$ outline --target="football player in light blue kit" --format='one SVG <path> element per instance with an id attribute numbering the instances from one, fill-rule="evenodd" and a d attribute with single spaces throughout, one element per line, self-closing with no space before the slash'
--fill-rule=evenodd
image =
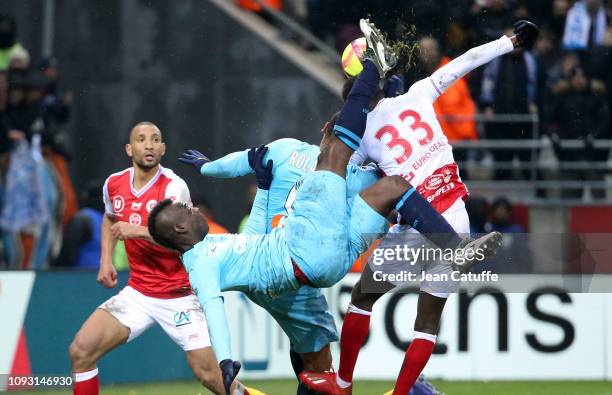
<path id="1" fill-rule="evenodd" d="M 262 293 L 275 297 L 295 290 L 300 286 L 329 287 L 343 278 L 350 268 L 352 263 L 378 235 L 384 233 L 387 227 L 386 217 L 395 207 L 406 221 L 440 247 L 457 249 L 473 248 L 472 242 L 463 240 L 448 223 L 406 180 L 398 176 L 384 177 L 355 196 L 349 216 L 347 213 L 347 194 L 346 171 L 350 156 L 358 146 L 365 130 L 369 103 L 377 92 L 380 78 L 393 67 L 388 48 L 364 20 L 361 26 L 368 42 L 368 49 L 365 54 L 364 68 L 350 92 L 334 127 L 325 128 L 315 171 L 307 174 L 296 185 L 296 194 L 292 213 L 286 218 L 284 228 L 275 228 L 268 234 L 208 235 L 208 226 L 201 214 L 189 206 L 167 200 L 161 201 L 150 213 L 148 225 L 150 234 L 157 243 L 180 252 L 194 291 L 198 296 L 206 315 L 214 351 L 219 361 L 227 392 L 240 367 L 240 363 L 232 360 L 231 343 L 221 292 L 227 290 L 236 290 L 252 293 Z M 257 229 L 265 227 L 266 211 L 255 206 Z M 270 168 L 270 162 L 265 164 L 254 161 L 256 175 L 259 168 Z"/>
<path id="2" fill-rule="evenodd" d="M 175 204 L 168 200 L 160 202 L 150 214 L 149 228 L 158 244 L 183 252 L 183 261 L 189 275 L 194 290 L 203 304 L 215 352 L 224 372 L 231 372 L 234 367 L 231 357 L 229 330 L 223 308 L 222 291 L 237 290 L 245 293 L 268 309 L 274 305 L 274 298 L 295 294 L 301 285 L 316 285 L 309 282 L 309 274 L 300 273 L 300 268 L 292 261 L 285 238 L 285 229 L 277 227 L 271 230 L 269 234 L 263 234 L 273 216 L 268 214 L 269 192 L 265 189 L 270 187 L 260 183 L 247 228 L 247 234 L 231 235 L 207 235 L 207 224 L 196 210 L 185 205 Z M 328 222 L 340 221 L 340 227 L 351 229 L 343 244 L 334 245 L 336 251 L 344 253 L 331 256 L 316 246 L 312 246 L 312 252 L 320 251 L 322 257 L 327 256 L 325 263 L 335 268 L 331 276 L 339 280 L 350 268 L 350 264 L 370 245 L 373 240 L 386 232 L 388 225 L 385 217 L 368 206 L 358 194 L 353 200 L 350 221 L 346 214 L 347 208 L 347 196 L 346 183 L 343 183 L 343 189 L 338 191 L 343 202 L 337 206 L 330 206 L 331 210 L 327 218 Z M 281 302 L 274 317 L 283 316 L 290 318 L 285 323 L 298 323 L 309 318 L 309 312 L 296 310 L 293 305 L 288 307 Z M 264 168 L 271 168 L 270 162 L 260 163 L 262 158 L 253 163 L 257 175 L 265 173 Z M 319 346 L 308 342 L 324 341 L 328 344 L 329 334 L 327 339 L 307 336 L 304 340 L 306 346 L 315 349 Z M 190 247 L 183 246 L 183 242 L 175 243 L 173 237 L 188 238 Z M 284 192 L 277 201 L 283 207 L 288 192 Z M 326 139 L 332 138 L 330 126 L 326 132 Z M 377 178 L 374 172 L 369 172 L 373 182 Z M 285 191 L 293 189 L 293 184 L 287 184 Z M 293 334 L 294 327 L 289 327 L 288 335 Z M 333 281 L 322 275 L 324 282 Z M 304 236 L 304 242 L 308 243 L 308 237 Z M 181 218 L 175 222 L 177 213 Z M 278 166 L 285 169 L 292 166 Z M 188 235 L 196 235 L 194 240 Z M 319 261 L 312 264 L 323 264 Z M 296 195 L 296 203 L 300 202 Z M 289 224 L 291 216 L 286 220 Z"/>
<path id="3" fill-rule="evenodd" d="M 245 230 L 246 234 L 258 234 L 269 233 L 276 224 L 283 225 L 283 220 L 291 211 L 296 192 L 295 183 L 307 173 L 314 171 L 320 151 L 318 146 L 290 138 L 284 138 L 272 142 L 263 147 L 231 153 L 219 159 L 212 161 L 198 151 L 190 150 L 182 154 L 179 160 L 198 169 L 202 175 L 219 178 L 234 178 L 253 173 L 255 169 L 259 169 L 258 180 L 258 190 L 250 217 Z M 320 289 L 306 286 L 302 286 L 296 290 L 274 297 L 261 293 L 245 292 L 250 299 L 265 309 L 275 318 L 290 340 L 291 344 L 291 361 L 297 376 L 303 370 L 315 369 L 319 371 L 332 369 L 329 344 L 338 340 L 336 325 L 328 307 L 326 299 Z M 347 209 L 350 213 L 353 199 L 359 192 L 375 183 L 380 177 L 378 168 L 374 165 L 366 167 L 347 165 Z M 298 389 L 298 394 L 315 394 L 303 386 Z M 266 212 L 265 220 L 261 221 L 259 216 Z M 267 164 L 262 169 L 260 163 Z M 366 248 L 365 243 L 359 250 Z"/>

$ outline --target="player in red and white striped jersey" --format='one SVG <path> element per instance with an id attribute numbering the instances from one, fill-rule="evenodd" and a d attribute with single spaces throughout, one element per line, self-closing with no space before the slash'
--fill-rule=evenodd
<path id="1" fill-rule="evenodd" d="M 190 194 L 186 183 L 171 170 L 161 166 L 160 161 L 166 150 L 159 128 L 150 122 L 141 122 L 134 126 L 130 134 L 130 141 L 125 147 L 127 155 L 131 158 L 133 166 L 108 177 L 102 188 L 106 212 L 102 225 L 102 249 L 98 280 L 106 289 L 117 286 L 117 274 L 112 261 L 112 254 L 117 240 L 124 240 L 131 272 L 127 287 L 98 307 L 82 326 L 70 346 L 69 352 L 75 377 L 74 395 L 90 395 L 99 393 L 97 361 L 110 350 L 135 338 L 156 323 L 186 352 L 188 362 L 198 380 L 216 394 L 225 394 L 220 372 L 211 345 L 205 319 L 198 300 L 191 290 L 187 274 L 177 253 L 166 249 L 152 242 L 147 229 L 148 214 L 158 202 L 167 198 L 191 205 Z M 244 394 L 244 387 L 237 382 L 233 394 Z"/>

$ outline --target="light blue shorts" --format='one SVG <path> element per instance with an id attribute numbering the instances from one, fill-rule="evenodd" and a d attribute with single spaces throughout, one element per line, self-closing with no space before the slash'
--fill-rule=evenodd
<path id="1" fill-rule="evenodd" d="M 300 182 L 292 212 L 285 221 L 285 238 L 291 257 L 314 286 L 319 287 L 330 287 L 342 279 L 350 269 L 355 259 L 368 248 L 372 241 L 385 232 L 388 226 L 386 219 L 372 209 L 358 195 L 353 199 L 352 208 L 346 198 L 346 180 L 333 172 L 325 171 L 316 171 L 305 176 Z"/>
<path id="2" fill-rule="evenodd" d="M 250 299 L 270 313 L 288 337 L 295 351 L 301 353 L 318 352 L 326 345 L 338 340 L 338 335 L 334 319 L 331 314 L 325 297 L 320 289 L 301 285 L 297 290 L 283 294 L 276 298 L 272 298 L 263 293 L 247 294 Z"/>

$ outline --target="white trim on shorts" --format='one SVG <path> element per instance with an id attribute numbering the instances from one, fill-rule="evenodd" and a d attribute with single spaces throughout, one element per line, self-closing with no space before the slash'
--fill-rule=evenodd
<path id="1" fill-rule="evenodd" d="M 193 294 L 182 297 L 167 299 L 148 297 L 127 285 L 116 295 L 101 304 L 98 308 L 105 310 L 118 319 L 120 323 L 131 329 L 127 342 L 131 341 L 139 336 L 156 323 L 160 325 L 166 334 L 180 347 L 186 352 L 197 349 L 210 347 L 211 345 L 206 321 L 197 297 Z"/>

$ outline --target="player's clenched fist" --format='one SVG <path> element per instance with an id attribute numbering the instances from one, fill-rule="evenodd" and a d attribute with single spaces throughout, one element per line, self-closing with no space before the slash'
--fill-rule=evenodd
<path id="1" fill-rule="evenodd" d="M 100 266 L 99 272 L 97 277 L 97 281 L 105 287 L 110 288 L 117 286 L 117 272 L 114 266 L 110 263 L 101 263 Z"/>
<path id="2" fill-rule="evenodd" d="M 520 20 L 513 25 L 514 29 L 514 33 L 516 36 L 518 45 L 521 47 L 531 48 L 539 34 L 539 28 L 533 23 L 529 21 L 525 20 Z"/>
<path id="3" fill-rule="evenodd" d="M 238 361 L 233 361 L 230 359 L 225 359 L 219 363 L 221 371 L 223 382 L 227 395 L 230 395 L 230 391 L 231 385 L 238 373 L 241 368 L 241 363 Z"/>

